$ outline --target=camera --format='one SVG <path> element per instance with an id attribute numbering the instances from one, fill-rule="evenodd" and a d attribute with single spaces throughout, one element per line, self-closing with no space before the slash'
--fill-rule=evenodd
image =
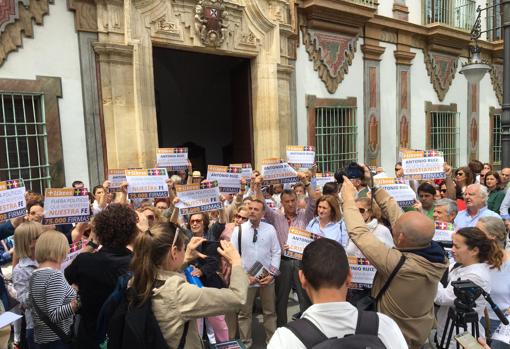
<path id="1" fill-rule="evenodd" d="M 364 171 L 363 167 L 358 164 L 359 163 L 351 162 L 344 169 L 340 169 L 335 172 L 334 177 L 338 184 L 343 184 L 344 178 L 343 180 L 343 176 L 345 176 L 350 179 L 360 179 L 364 178 Z"/>
<path id="2" fill-rule="evenodd" d="M 483 292 L 483 289 L 471 281 L 469 280 L 459 280 L 457 281 L 452 281 L 451 284 L 452 284 L 454 293 L 458 300 L 463 304 L 471 306 L 475 303 L 476 299 L 478 299 Z"/>

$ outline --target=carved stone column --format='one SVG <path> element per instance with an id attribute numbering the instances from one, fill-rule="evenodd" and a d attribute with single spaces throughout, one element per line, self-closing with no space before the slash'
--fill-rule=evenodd
<path id="1" fill-rule="evenodd" d="M 408 21 L 409 14 L 409 10 L 406 4 L 406 0 L 394 0 L 393 9 L 393 17 L 397 19 Z"/>
<path id="2" fill-rule="evenodd" d="M 479 83 L 475 84 L 468 83 L 468 94 L 467 98 L 468 116 L 468 124 L 467 122 L 468 130 L 467 144 L 468 154 L 468 159 L 470 160 L 479 159 L 479 141 L 479 94 Z"/>

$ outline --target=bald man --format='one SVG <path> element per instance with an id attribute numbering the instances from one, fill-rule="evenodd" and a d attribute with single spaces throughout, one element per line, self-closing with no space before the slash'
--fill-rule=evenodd
<path id="1" fill-rule="evenodd" d="M 405 257 L 404 263 L 398 271 L 386 291 L 380 298 L 377 305 L 377 311 L 387 315 L 396 321 L 411 349 L 418 349 L 423 346 L 434 324 L 434 299 L 438 284 L 448 266 L 448 262 L 443 250 L 432 238 L 435 232 L 434 222 L 426 216 L 418 212 L 409 212 L 404 214 L 394 199 L 383 189 L 375 187 L 371 190 L 376 202 L 381 208 L 383 213 L 392 225 L 392 235 L 396 248 L 389 248 L 376 237 L 367 227 L 355 203 L 356 190 L 350 181 L 345 177 L 341 192 L 343 200 L 344 220 L 346 224 L 349 236 L 370 262 L 378 270 L 373 282 L 372 297 L 376 297 L 403 256 Z"/>

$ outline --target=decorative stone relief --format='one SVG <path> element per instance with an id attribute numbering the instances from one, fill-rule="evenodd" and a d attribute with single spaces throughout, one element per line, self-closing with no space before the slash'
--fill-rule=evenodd
<path id="1" fill-rule="evenodd" d="M 396 151 L 399 152 L 400 148 L 410 148 L 410 133 L 409 131 L 411 114 L 410 105 L 410 66 L 401 64 L 397 66 L 397 91 L 398 95 L 397 112 L 397 136 L 399 140 Z"/>
<path id="2" fill-rule="evenodd" d="M 425 54 L 424 54 L 427 71 L 434 88 L 440 101 L 443 101 L 456 74 L 458 62 L 458 57 L 446 54 L 425 50 Z"/>
<path id="3" fill-rule="evenodd" d="M 352 63 L 356 49 L 358 35 L 354 36 L 355 37 L 309 29 L 302 27 L 303 35 L 303 42 L 308 53 L 309 59 L 313 62 L 314 68 L 318 73 L 320 78 L 324 82 L 329 93 L 333 94 L 337 90 L 338 86 L 343 80 L 345 76 L 348 72 L 348 68 Z"/>
<path id="4" fill-rule="evenodd" d="M 0 2 L 0 66 L 4 62 L 8 54 L 13 51 L 22 46 L 22 40 L 23 36 L 28 37 L 33 37 L 33 22 L 39 25 L 43 25 L 43 17 L 49 13 L 49 5 L 54 0 L 42 0 L 29 2 L 28 0 L 22 1 L 10 0 Z"/>
<path id="5" fill-rule="evenodd" d="M 222 0 L 200 0 L 195 7 L 195 29 L 198 34 L 202 42 L 205 46 L 220 47 L 224 41 L 227 30 L 226 20 L 228 16 L 228 12 L 226 11 Z"/>
<path id="6" fill-rule="evenodd" d="M 503 65 L 501 64 L 493 64 L 490 72 L 491 80 L 493 88 L 498 100 L 499 104 L 502 105 L 503 99 L 503 92 L 502 88 L 503 84 Z"/>

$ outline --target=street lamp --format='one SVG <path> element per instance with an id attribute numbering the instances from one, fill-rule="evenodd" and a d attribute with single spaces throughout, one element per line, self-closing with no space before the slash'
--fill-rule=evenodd
<path id="1" fill-rule="evenodd" d="M 495 0 L 494 4 L 483 9 L 479 5 L 477 9 L 477 17 L 471 31 L 471 37 L 473 44 L 470 48 L 471 56 L 470 61 L 461 68 L 460 73 L 463 74 L 470 83 L 477 84 L 490 69 L 488 65 L 482 62 L 480 55 L 480 49 L 477 42 L 483 32 L 487 32 L 481 30 L 481 12 L 497 6 L 501 6 L 503 15 L 502 21 L 502 25 L 504 45 L 504 62 L 503 85 L 503 100 L 502 107 L 503 111 L 501 119 L 501 164 L 502 168 L 506 167 L 510 167 L 510 0 L 499 0 Z M 499 29 L 497 28 L 491 28 L 490 30 Z"/>

